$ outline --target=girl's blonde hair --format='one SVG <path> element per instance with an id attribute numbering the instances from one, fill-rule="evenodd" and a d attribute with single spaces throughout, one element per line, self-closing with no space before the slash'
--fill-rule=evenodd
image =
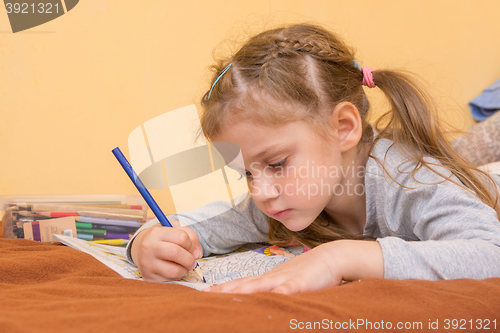
<path id="1" fill-rule="evenodd" d="M 434 104 L 422 87 L 407 74 L 390 70 L 373 70 L 373 80 L 378 88 L 382 90 L 389 101 L 391 109 L 374 124 L 379 134 L 374 138 L 372 127 L 367 120 L 369 104 L 362 87 L 363 73 L 355 66 L 354 51 L 337 36 L 321 27 L 310 24 L 295 24 L 288 26 L 266 31 L 251 38 L 229 59 L 220 60 L 213 67 L 212 89 L 202 99 L 203 112 L 201 118 L 202 131 L 209 140 L 217 136 L 229 122 L 229 117 L 269 125 L 283 124 L 294 121 L 306 121 L 321 133 L 327 133 L 332 111 L 338 103 L 347 101 L 356 106 L 362 119 L 362 138 L 359 146 L 365 145 L 372 146 L 381 138 L 386 138 L 408 147 L 409 157 L 417 164 L 412 174 L 423 166 L 439 174 L 423 157 L 432 156 L 460 180 L 461 184 L 486 204 L 494 208 L 500 217 L 500 211 L 496 204 L 497 200 L 482 179 L 493 182 L 489 176 L 464 159 L 453 150 L 436 120 Z M 299 232 L 291 232 L 278 221 L 270 218 L 269 241 L 274 244 L 281 245 L 299 242 L 308 246 L 339 239 L 361 239 L 363 235 L 352 235 L 338 227 L 327 214 L 323 211 L 310 226 Z M 230 63 L 231 67 L 224 75 L 219 76 Z M 440 174 L 445 179 L 450 177 Z"/>

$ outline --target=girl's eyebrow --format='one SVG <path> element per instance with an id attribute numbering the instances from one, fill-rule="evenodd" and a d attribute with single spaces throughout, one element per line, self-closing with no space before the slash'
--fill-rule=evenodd
<path id="1" fill-rule="evenodd" d="M 262 160 L 264 160 L 270 156 L 277 153 L 278 152 L 286 149 L 288 145 L 287 145 L 286 141 L 281 143 L 275 144 L 269 146 L 265 148 L 259 153 L 255 155 L 251 158 L 251 161 Z"/>

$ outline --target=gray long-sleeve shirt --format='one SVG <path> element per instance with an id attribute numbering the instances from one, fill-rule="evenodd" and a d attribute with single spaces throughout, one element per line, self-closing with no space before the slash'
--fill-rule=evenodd
<path id="1" fill-rule="evenodd" d="M 371 155 L 381 160 L 390 177 L 372 156 L 367 160 L 365 179 L 366 209 L 366 222 L 363 236 L 375 238 L 381 246 L 384 260 L 384 278 L 405 279 L 423 279 L 432 280 L 462 278 L 484 279 L 490 277 L 500 277 L 500 224 L 495 210 L 485 204 L 472 194 L 458 185 L 460 181 L 454 176 L 447 180 L 424 167 L 415 172 L 413 178 L 410 172 L 415 167 L 415 163 L 406 161 L 405 155 L 390 140 L 382 139 L 374 146 Z M 267 241 L 268 218 L 259 210 L 250 195 L 234 208 L 230 209 L 230 203 L 218 201 L 208 204 L 193 212 L 173 214 L 169 219 L 182 221 L 195 231 L 199 237 L 204 256 L 214 253 L 227 253 L 246 243 Z M 426 161 L 438 165 L 432 167 L 446 177 L 452 175 L 435 160 L 429 157 Z M 214 211 L 221 211 L 221 205 L 227 206 L 227 212 L 212 218 Z M 159 221 L 153 220 L 143 226 L 136 234 L 146 228 L 153 226 Z M 131 241 L 127 249 L 128 257 L 131 262 L 130 251 Z"/>

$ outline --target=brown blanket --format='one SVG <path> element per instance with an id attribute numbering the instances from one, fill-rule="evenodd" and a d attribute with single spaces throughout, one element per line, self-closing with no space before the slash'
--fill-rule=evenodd
<path id="1" fill-rule="evenodd" d="M 366 279 L 323 290 L 290 296 L 262 293 L 249 295 L 233 294 L 209 294 L 178 285 L 145 282 L 125 279 L 89 255 L 65 246 L 18 239 L 0 239 L 0 332 L 138 332 L 272 332 L 312 330 L 361 332 L 366 330 L 382 332 L 388 329 L 421 332 L 428 331 L 431 324 L 434 332 L 449 331 L 462 327 L 462 332 L 500 332 L 500 277 L 479 281 L 466 279 L 434 282 L 417 280 L 405 281 L 378 279 Z M 490 330 L 483 330 L 487 324 Z"/>

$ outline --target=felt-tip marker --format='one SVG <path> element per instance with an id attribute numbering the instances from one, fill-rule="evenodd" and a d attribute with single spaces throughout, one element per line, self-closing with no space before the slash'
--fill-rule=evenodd
<path id="1" fill-rule="evenodd" d="M 157 218 L 162 226 L 167 227 L 173 227 L 158 205 L 147 189 L 133 169 L 129 162 L 118 147 L 115 147 L 112 151 L 115 156 L 120 164 L 127 174 L 142 196 Z M 206 281 L 200 268 L 197 262 L 194 271 L 202 278 L 203 282 L 207 282 Z"/>

